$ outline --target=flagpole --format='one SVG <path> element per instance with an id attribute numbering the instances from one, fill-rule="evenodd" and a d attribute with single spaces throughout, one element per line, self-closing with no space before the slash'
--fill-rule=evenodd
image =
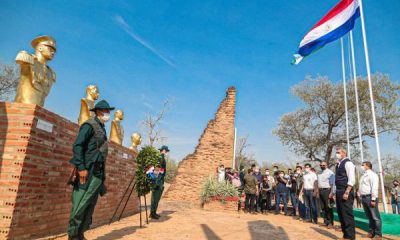
<path id="1" fill-rule="evenodd" d="M 362 0 L 359 0 L 360 15 L 362 28 L 363 44 L 364 45 L 365 57 L 367 72 L 368 81 L 370 97 L 370 101 L 372 114 L 373 123 L 375 139 L 376 148 L 379 168 L 379 172 L 382 194 L 384 210 L 385 213 L 388 213 L 387 203 L 386 198 L 384 184 L 383 170 L 382 166 L 380 148 L 379 139 L 379 135 L 377 129 L 377 128 L 374 99 L 372 87 L 372 83 L 370 70 L 370 66 L 368 50 L 366 34 L 366 30 L 365 26 L 363 9 L 362 2 Z"/>
<path id="2" fill-rule="evenodd" d="M 236 169 L 237 165 L 236 167 L 237 164 L 236 161 L 236 149 L 237 133 L 237 129 L 235 126 L 234 131 L 234 139 L 233 154 L 233 169 Z M 236 170 L 240 170 L 240 165 L 239 168 Z"/>
<path id="3" fill-rule="evenodd" d="M 344 53 L 343 38 L 340 38 L 341 47 L 341 51 L 342 69 L 343 87 L 344 93 L 345 109 L 346 127 L 347 148 L 348 156 L 350 157 L 351 155 L 350 150 L 349 133 L 349 129 L 348 110 L 347 95 L 346 76 L 345 68 Z"/>
<path id="4" fill-rule="evenodd" d="M 357 124 L 358 128 L 359 142 L 360 152 L 361 162 L 364 162 L 363 148 L 362 131 L 361 131 L 360 114 L 359 104 L 358 89 L 357 78 L 355 60 L 354 47 L 352 29 L 349 36 L 350 40 L 351 53 L 352 67 L 353 74 L 352 72 L 352 78 L 354 82 L 355 92 L 356 104 Z M 350 75 L 351 77 L 351 72 Z"/>

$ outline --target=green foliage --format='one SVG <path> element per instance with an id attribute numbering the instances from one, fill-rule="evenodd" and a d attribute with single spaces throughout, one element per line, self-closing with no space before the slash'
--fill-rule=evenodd
<path id="1" fill-rule="evenodd" d="M 151 188 L 150 182 L 150 178 L 146 175 L 146 168 L 152 165 L 155 166 L 159 165 L 160 159 L 160 155 L 159 151 L 155 148 L 151 146 L 146 146 L 141 149 L 136 158 L 137 166 L 135 184 L 136 182 L 136 191 L 140 197 L 141 196 L 144 195 L 150 192 Z"/>
<path id="2" fill-rule="evenodd" d="M 201 199 L 202 203 L 204 203 L 210 201 L 212 197 L 234 197 L 239 195 L 238 189 L 234 187 L 230 182 L 226 181 L 219 183 L 213 176 L 209 176 L 203 186 L 201 193 Z"/>
<path id="3" fill-rule="evenodd" d="M 297 155 L 305 157 L 315 161 L 319 159 L 325 160 L 332 166 L 336 162 L 331 158 L 335 146 L 345 146 L 347 141 L 346 136 L 345 112 L 343 86 L 341 83 L 335 83 L 331 81 L 326 77 L 320 77 L 312 78 L 308 76 L 304 81 L 296 85 L 292 89 L 292 94 L 297 97 L 303 102 L 302 107 L 293 112 L 288 113 L 282 116 L 274 133 L 279 138 L 281 142 Z M 386 133 L 391 134 L 395 137 L 400 137 L 400 109 L 398 102 L 400 99 L 400 85 L 394 81 L 390 80 L 389 76 L 377 73 L 372 76 L 374 101 L 375 101 L 376 119 L 379 134 Z M 362 125 L 362 135 L 366 140 L 367 137 L 374 138 L 374 129 L 372 124 L 371 115 L 370 97 L 368 85 L 368 81 L 364 78 L 357 77 L 361 127 Z M 354 83 L 349 81 L 347 85 L 349 122 L 350 126 L 357 126 L 357 121 L 355 99 Z M 350 127 L 349 134 L 352 155 L 352 159 L 355 160 L 354 150 L 358 148 L 359 138 L 357 127 Z M 363 141 L 366 148 L 367 142 Z"/>

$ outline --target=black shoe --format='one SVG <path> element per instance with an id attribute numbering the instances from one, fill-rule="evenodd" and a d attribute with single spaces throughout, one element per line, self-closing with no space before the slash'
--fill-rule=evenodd
<path id="1" fill-rule="evenodd" d="M 79 233 L 78 235 L 78 239 L 81 240 L 86 240 L 85 236 L 84 238 L 84 233 Z"/>
<path id="2" fill-rule="evenodd" d="M 161 216 L 159 214 L 155 213 L 155 217 L 156 215 L 159 219 Z"/>
<path id="3" fill-rule="evenodd" d="M 81 239 L 77 236 L 68 236 L 68 240 L 79 240 Z"/>
<path id="4" fill-rule="evenodd" d="M 150 213 L 150 218 L 157 220 L 160 218 L 156 215 L 152 213 L 151 215 Z"/>

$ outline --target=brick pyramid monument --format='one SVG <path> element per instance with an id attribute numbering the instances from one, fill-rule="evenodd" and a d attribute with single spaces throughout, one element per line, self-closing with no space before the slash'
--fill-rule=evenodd
<path id="1" fill-rule="evenodd" d="M 214 119 L 210 120 L 199 140 L 199 142 L 193 153 L 185 157 L 179 164 L 176 177 L 165 196 L 166 199 L 181 201 L 187 201 L 200 206 L 200 197 L 201 189 L 206 178 L 210 175 L 215 175 L 217 166 L 223 164 L 227 167 L 233 167 L 234 138 L 235 118 L 236 94 L 236 90 L 233 86 L 227 89 L 226 96 L 221 103 L 215 115 Z"/>

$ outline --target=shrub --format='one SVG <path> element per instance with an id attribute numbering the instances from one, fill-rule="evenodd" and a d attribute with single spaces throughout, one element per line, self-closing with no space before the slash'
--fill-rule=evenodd
<path id="1" fill-rule="evenodd" d="M 135 183 L 136 185 L 136 191 L 140 197 L 150 192 L 151 188 L 150 183 L 150 179 L 146 173 L 146 168 L 152 165 L 155 166 L 159 165 L 160 159 L 160 155 L 159 151 L 155 148 L 151 146 L 146 146 L 141 149 L 136 158 L 137 166 Z"/>
<path id="2" fill-rule="evenodd" d="M 230 182 L 226 181 L 222 182 L 218 182 L 213 176 L 209 176 L 203 186 L 201 193 L 201 200 L 202 204 L 203 204 L 210 201 L 213 197 L 221 197 L 221 201 L 223 201 L 225 197 L 235 197 L 239 195 L 238 189 L 234 187 Z"/>

